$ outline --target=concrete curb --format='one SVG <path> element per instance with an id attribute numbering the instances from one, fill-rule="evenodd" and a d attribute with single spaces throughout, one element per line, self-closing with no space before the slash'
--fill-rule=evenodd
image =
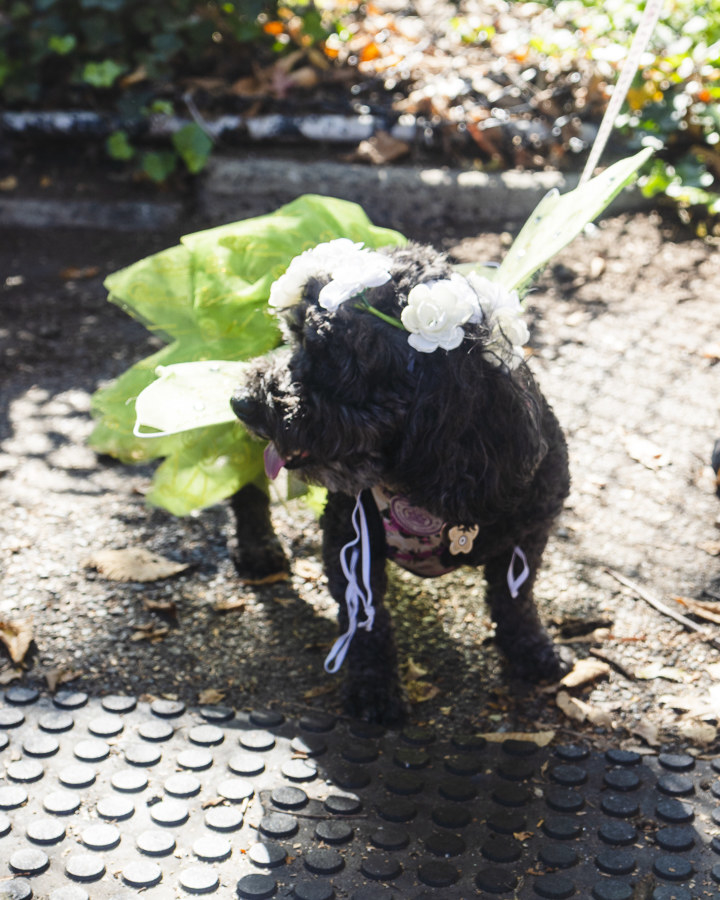
<path id="1" fill-rule="evenodd" d="M 275 160 L 220 158 L 210 161 L 204 177 L 200 201 L 203 213 L 211 219 L 228 221 L 267 212 L 303 193 L 321 193 L 360 203 L 376 223 L 402 230 L 410 225 L 413 229 L 434 228 L 451 221 L 457 228 L 496 227 L 522 223 L 551 188 L 566 192 L 577 186 L 579 176 L 552 172 L 526 172 L 510 171 L 497 174 L 446 168 L 424 168 L 401 166 L 370 166 L 329 162 L 291 163 Z M 636 188 L 622 193 L 609 208 L 611 214 L 647 208 L 651 204 Z"/>
<path id="2" fill-rule="evenodd" d="M 549 189 L 568 191 L 577 186 L 578 176 L 552 172 L 507 172 L 496 174 L 447 168 L 426 168 L 406 166 L 370 166 L 323 161 L 303 162 L 281 159 L 219 157 L 211 160 L 205 172 L 196 182 L 193 195 L 171 201 L 150 199 L 139 201 L 80 201 L 70 198 L 46 198 L 0 197 L 0 227 L 88 227 L 114 231 L 149 231 L 165 228 L 181 228 L 191 205 L 200 213 L 200 228 L 266 213 L 304 193 L 319 193 L 360 203 L 377 224 L 415 232 L 451 224 L 458 229 L 511 227 L 522 223 Z M 653 205 L 634 187 L 623 192 L 609 208 L 609 214 L 638 211 Z"/>

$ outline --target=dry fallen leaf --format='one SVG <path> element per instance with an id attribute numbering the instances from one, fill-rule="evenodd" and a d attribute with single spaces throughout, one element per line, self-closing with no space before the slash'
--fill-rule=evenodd
<path id="1" fill-rule="evenodd" d="M 250 578 L 244 577 L 238 579 L 241 583 L 254 586 L 257 586 L 273 584 L 289 580 L 290 576 L 289 572 L 285 571 L 281 571 L 259 578 Z"/>
<path id="2" fill-rule="evenodd" d="M 380 131 L 368 139 L 361 141 L 352 157 L 355 161 L 368 162 L 374 165 L 382 165 L 396 160 L 408 154 L 410 150 L 410 144 L 392 137 L 388 132 Z"/>
<path id="3" fill-rule="evenodd" d="M 80 280 L 92 278 L 99 274 L 100 270 L 99 266 L 91 266 L 87 267 L 67 267 L 60 272 L 60 277 L 65 280 Z"/>
<path id="4" fill-rule="evenodd" d="M 4 644 L 7 649 L 13 663 L 18 664 L 22 662 L 33 639 L 32 621 L 21 621 L 13 622 L 0 620 L 0 643 Z"/>
<path id="5" fill-rule="evenodd" d="M 173 616 L 177 616 L 177 608 L 175 602 L 172 600 L 151 600 L 147 598 L 143 598 L 143 605 L 146 610 Z"/>
<path id="6" fill-rule="evenodd" d="M 658 662 L 656 662 L 640 668 L 635 671 L 635 678 L 643 680 L 652 680 L 660 678 L 678 683 L 684 683 L 688 681 L 689 677 L 688 673 L 684 670 L 674 667 L 666 666 Z"/>
<path id="7" fill-rule="evenodd" d="M 544 747 L 551 743 L 555 736 L 555 731 L 541 731 L 528 733 L 518 732 L 499 732 L 483 733 L 479 735 L 489 742 L 498 743 L 508 740 L 526 741 L 534 743 L 540 747 Z"/>
<path id="8" fill-rule="evenodd" d="M 716 727 L 709 723 L 699 721 L 692 719 L 683 719 L 678 724 L 678 730 L 683 737 L 697 744 L 704 745 L 712 743 L 717 737 L 718 731 Z"/>
<path id="9" fill-rule="evenodd" d="M 74 680 L 84 674 L 79 670 L 68 670 L 59 668 L 48 670 L 45 674 L 45 679 L 49 690 L 54 693 L 58 686 Z"/>
<path id="10" fill-rule="evenodd" d="M 207 706 L 217 705 L 223 701 L 226 695 L 225 692 L 212 688 L 201 691 L 198 697 L 198 701 L 200 705 Z"/>
<path id="11" fill-rule="evenodd" d="M 238 597 L 220 601 L 213 604 L 213 609 L 217 612 L 224 612 L 240 610 L 244 609 L 246 605 L 246 598 Z"/>
<path id="12" fill-rule="evenodd" d="M 23 674 L 21 670 L 8 668 L 0 672 L 0 685 L 5 685 L 21 678 Z"/>
<path id="13" fill-rule="evenodd" d="M 557 706 L 566 716 L 574 721 L 581 722 L 587 721 L 595 725 L 607 727 L 611 725 L 612 720 L 609 712 L 598 708 L 577 698 L 571 697 L 566 691 L 560 691 L 555 698 Z"/>
<path id="14" fill-rule="evenodd" d="M 125 582 L 147 582 L 161 580 L 186 570 L 188 565 L 175 562 L 159 555 L 142 548 L 126 548 L 115 550 L 103 550 L 93 553 L 84 563 L 85 568 L 94 568 L 103 576 L 109 580 Z"/>
<path id="15" fill-rule="evenodd" d="M 308 690 L 303 693 L 303 699 L 308 700 L 331 693 L 336 689 L 336 685 L 332 683 L 322 683 Z"/>
<path id="16" fill-rule="evenodd" d="M 697 601 L 690 598 L 676 596 L 672 598 L 678 603 L 686 608 L 689 612 L 698 617 L 716 624 L 720 624 L 720 604 L 716 602 L 709 602 Z"/>
<path id="17" fill-rule="evenodd" d="M 405 687 L 410 703 L 414 704 L 426 702 L 440 694 L 440 689 L 428 682 L 419 680 L 414 680 L 406 683 Z"/>
<path id="18" fill-rule="evenodd" d="M 428 674 L 428 670 L 416 663 L 412 658 L 408 658 L 406 668 L 404 675 L 404 681 L 412 681 L 417 680 Z"/>
<path id="19" fill-rule="evenodd" d="M 295 575 L 309 581 L 316 581 L 322 576 L 323 572 L 322 567 L 319 563 L 308 560 L 301 559 L 294 563 L 293 568 Z"/>
<path id="20" fill-rule="evenodd" d="M 658 726 L 648 721 L 643 721 L 631 729 L 631 733 L 641 738 L 650 746 L 659 746 L 660 742 L 659 737 L 659 730 Z"/>
<path id="21" fill-rule="evenodd" d="M 156 628 L 151 624 L 136 626 L 136 629 L 130 637 L 131 641 L 135 642 L 147 640 L 153 643 L 162 640 L 169 632 L 169 628 L 165 627 Z"/>
<path id="22" fill-rule="evenodd" d="M 606 663 L 600 660 L 594 659 L 580 659 L 575 662 L 572 670 L 561 679 L 560 685 L 565 687 L 572 688 L 581 686 L 602 678 L 608 677 L 610 673 L 610 666 Z"/>
<path id="23" fill-rule="evenodd" d="M 720 556 L 720 541 L 710 541 L 706 542 L 702 542 L 697 545 L 699 549 L 700 549 L 712 556 Z"/>
<path id="24" fill-rule="evenodd" d="M 627 435 L 624 440 L 624 446 L 630 457 L 640 463 L 648 469 L 655 470 L 670 464 L 671 460 L 665 452 L 650 441 L 638 435 Z"/>

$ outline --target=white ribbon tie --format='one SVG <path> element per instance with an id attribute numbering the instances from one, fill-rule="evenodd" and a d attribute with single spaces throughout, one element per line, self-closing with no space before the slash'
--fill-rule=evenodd
<path id="1" fill-rule="evenodd" d="M 347 580 L 345 599 L 348 615 L 348 630 L 336 640 L 324 663 L 325 670 L 329 673 L 336 673 L 342 665 L 352 640 L 358 628 L 368 631 L 372 630 L 375 614 L 370 583 L 370 572 L 371 566 L 369 534 L 366 515 L 359 492 L 352 516 L 355 538 L 346 544 L 340 552 L 340 561 L 343 573 Z M 365 617 L 364 621 L 358 622 L 358 613 L 361 606 Z M 358 563 L 360 563 L 362 585 L 358 579 Z"/>

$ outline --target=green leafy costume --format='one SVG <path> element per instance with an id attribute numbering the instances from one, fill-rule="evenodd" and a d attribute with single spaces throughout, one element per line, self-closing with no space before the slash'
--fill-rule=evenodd
<path id="1" fill-rule="evenodd" d="M 108 277 L 106 284 L 111 300 L 169 342 L 166 347 L 139 362 L 93 396 L 92 410 L 97 422 L 89 440 L 92 447 L 130 464 L 164 458 L 154 477 L 147 500 L 179 516 L 223 500 L 248 483 L 265 484 L 261 444 L 251 438 L 239 421 L 233 420 L 159 437 L 145 438 L 134 435 L 136 397 L 155 380 L 158 366 L 209 360 L 241 361 L 266 353 L 281 343 L 280 333 L 267 305 L 271 285 L 297 255 L 319 243 L 346 236 L 371 248 L 405 243 L 405 238 L 395 231 L 373 225 L 360 206 L 343 200 L 307 194 L 272 213 L 185 236 L 179 245 L 144 259 Z"/>
<path id="2" fill-rule="evenodd" d="M 93 396 L 93 411 L 99 420 L 90 438 L 92 447 L 131 463 L 165 457 L 156 474 L 147 500 L 180 515 L 227 498 L 251 482 L 266 487 L 260 444 L 253 441 L 228 408 L 233 382 L 240 377 L 241 361 L 269 352 L 281 342 L 280 333 L 267 307 L 272 282 L 282 275 L 294 257 L 317 244 L 344 237 L 373 248 L 406 242 L 398 232 L 374 226 L 357 204 L 318 195 L 305 195 L 267 215 L 185 236 L 180 245 L 147 258 L 107 278 L 110 299 L 167 339 L 169 346 L 143 360 Z M 649 148 L 616 163 L 591 180 L 565 195 L 552 190 L 534 210 L 497 270 L 470 264 L 455 267 L 462 272 L 481 271 L 509 291 L 525 291 L 536 272 L 590 223 L 634 177 L 652 152 Z M 164 433 L 161 437 L 138 437 L 133 433 L 136 421 Z"/>

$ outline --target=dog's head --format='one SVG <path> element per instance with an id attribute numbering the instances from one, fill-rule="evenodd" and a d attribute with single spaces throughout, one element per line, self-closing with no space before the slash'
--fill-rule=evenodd
<path id="1" fill-rule="evenodd" d="M 490 330 L 484 321 L 465 324 L 463 340 L 455 349 L 421 353 L 408 343 L 408 332 L 397 325 L 413 287 L 449 278 L 453 272 L 443 256 L 427 246 L 414 245 L 386 251 L 389 279 L 328 311 L 318 300 L 330 277 L 311 277 L 303 286 L 300 299 L 281 312 L 286 346 L 254 362 L 231 400 L 235 414 L 258 436 L 269 441 L 266 460 L 271 477 L 284 465 L 307 480 L 350 495 L 379 483 L 406 496 L 412 501 L 459 523 L 477 521 L 477 509 L 497 510 L 527 483 L 543 454 L 540 399 L 524 364 L 511 372 L 489 357 Z"/>

